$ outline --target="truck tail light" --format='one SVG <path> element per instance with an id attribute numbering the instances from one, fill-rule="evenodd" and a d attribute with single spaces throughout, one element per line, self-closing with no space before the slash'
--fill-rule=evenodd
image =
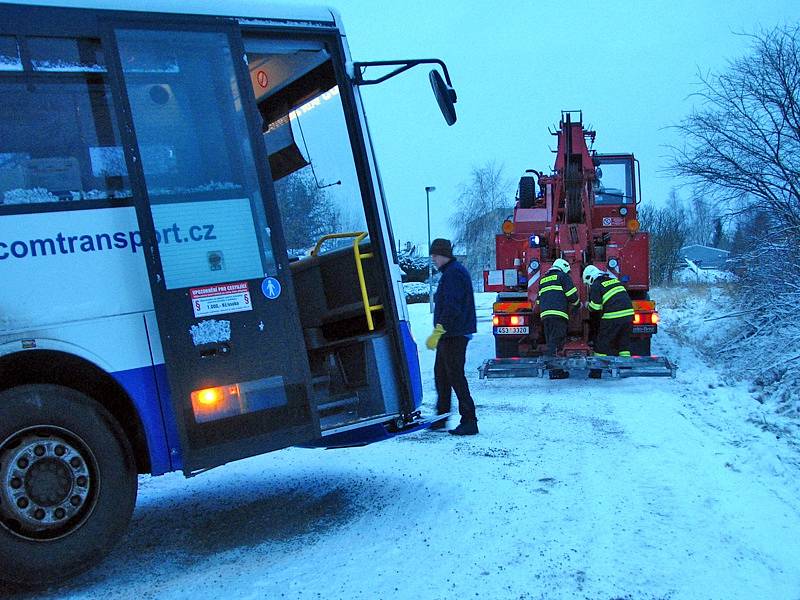
<path id="1" fill-rule="evenodd" d="M 642 313 L 636 312 L 633 317 L 633 325 L 650 324 L 657 325 L 660 321 L 660 315 L 656 312 L 646 313 Z"/>
<path id="2" fill-rule="evenodd" d="M 528 324 L 528 317 L 525 315 L 494 315 L 493 320 L 493 325 L 496 327 L 513 327 L 524 326 Z"/>

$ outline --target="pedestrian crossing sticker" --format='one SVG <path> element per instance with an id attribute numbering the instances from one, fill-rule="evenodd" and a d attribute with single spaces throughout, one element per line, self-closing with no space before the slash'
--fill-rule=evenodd
<path id="1" fill-rule="evenodd" d="M 280 282 L 276 278 L 272 277 L 268 277 L 263 280 L 261 287 L 262 291 L 264 295 L 267 299 L 273 300 L 277 299 L 280 295 L 282 290 Z"/>

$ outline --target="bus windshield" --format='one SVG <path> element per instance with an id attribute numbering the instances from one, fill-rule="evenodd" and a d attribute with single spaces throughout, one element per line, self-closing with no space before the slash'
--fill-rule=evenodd
<path id="1" fill-rule="evenodd" d="M 321 237 L 329 233 L 366 231 L 364 208 L 342 101 L 330 53 L 323 44 L 309 41 L 245 39 L 252 86 L 263 122 L 262 127 L 289 255 L 305 256 Z M 346 239 L 327 242 L 323 250 L 353 243 Z"/>

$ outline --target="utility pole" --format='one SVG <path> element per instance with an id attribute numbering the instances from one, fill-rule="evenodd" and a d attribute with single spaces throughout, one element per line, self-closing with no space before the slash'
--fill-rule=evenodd
<path id="1" fill-rule="evenodd" d="M 436 191 L 434 186 L 425 186 L 426 196 L 427 227 L 428 262 L 429 301 L 429 307 L 430 313 L 433 313 L 432 277 L 432 260 L 430 256 L 431 237 L 430 226 L 430 207 L 429 198 L 430 192 Z"/>

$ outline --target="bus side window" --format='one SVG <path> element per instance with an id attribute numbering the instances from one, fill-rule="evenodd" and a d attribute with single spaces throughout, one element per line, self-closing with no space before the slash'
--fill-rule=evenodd
<path id="1" fill-rule="evenodd" d="M 19 50 L 16 38 L 9 36 L 0 36 L 0 71 L 22 71 L 22 64 Z"/>
<path id="2" fill-rule="evenodd" d="M 85 39 L 29 37 L 26 41 L 31 59 L 31 70 L 24 70 L 19 58 L 19 50 L 5 37 L 0 39 L 0 204 L 5 205 L 86 200 L 105 200 L 130 197 L 130 186 L 101 48 L 97 40 Z"/>

